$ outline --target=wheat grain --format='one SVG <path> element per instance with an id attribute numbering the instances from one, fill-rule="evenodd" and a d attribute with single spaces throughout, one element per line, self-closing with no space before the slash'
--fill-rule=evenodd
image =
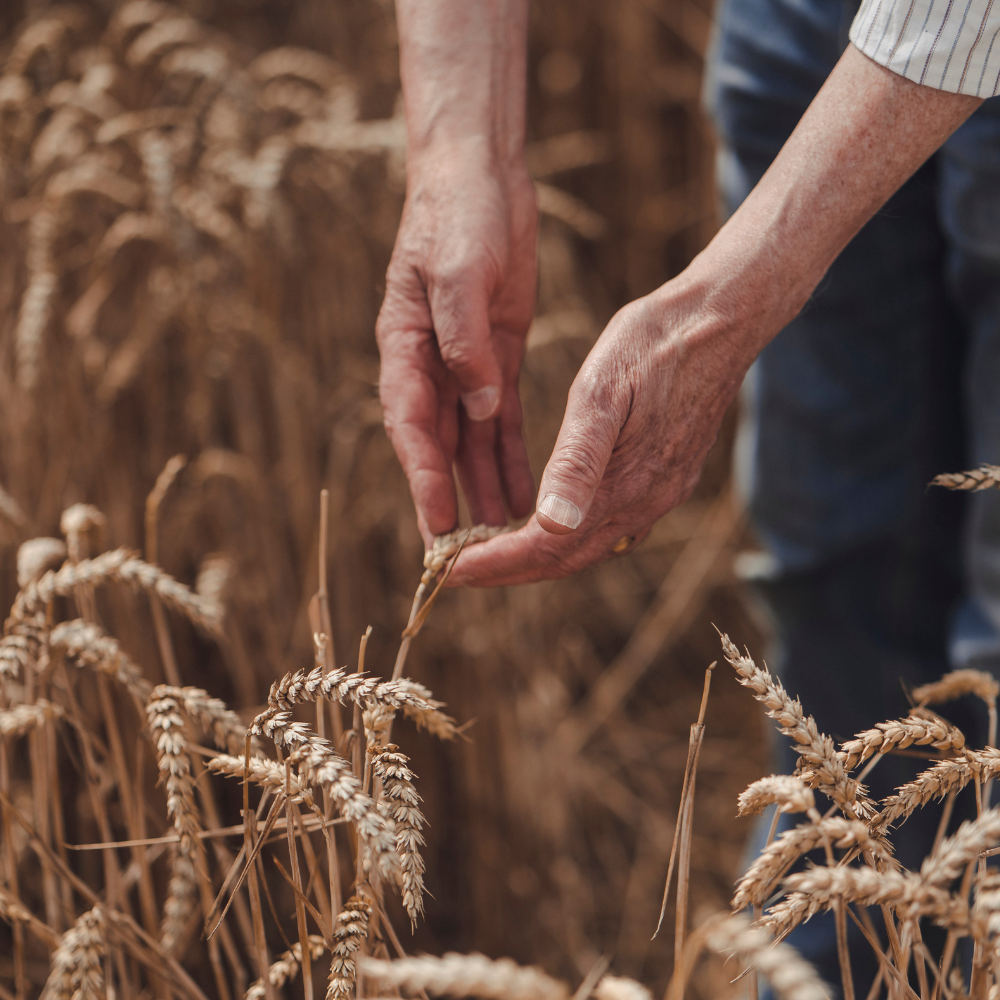
<path id="1" fill-rule="evenodd" d="M 295 942 L 290 950 L 285 952 L 269 967 L 268 978 L 274 987 L 280 988 L 297 976 L 302 958 L 301 942 Z M 318 960 L 326 950 L 326 944 L 321 936 L 311 934 L 308 939 L 310 956 L 313 961 Z M 244 996 L 244 1000 L 263 1000 L 266 994 L 265 984 L 259 979 L 250 986 Z"/>
<path id="2" fill-rule="evenodd" d="M 806 823 L 786 831 L 763 850 L 739 881 L 732 905 L 735 911 L 750 905 L 759 905 L 767 899 L 772 885 L 799 857 L 827 843 L 841 848 L 854 847 L 881 853 L 884 848 L 873 840 L 866 825 L 858 821 L 837 817 L 831 817 L 818 823 Z"/>
<path id="3" fill-rule="evenodd" d="M 413 784 L 414 775 L 408 766 L 409 758 L 400 752 L 395 745 L 389 744 L 372 754 L 372 768 L 382 784 L 383 799 L 378 804 L 387 806 L 387 817 L 394 825 L 396 851 L 400 860 L 400 880 L 403 904 L 415 930 L 418 917 L 423 913 L 424 872 L 426 868 L 419 850 L 425 843 L 421 832 L 425 821 L 419 806 L 420 798 Z"/>
<path id="4" fill-rule="evenodd" d="M 828 795 L 849 817 L 867 819 L 874 815 L 874 809 L 861 792 L 858 783 L 849 777 L 830 737 L 820 733 L 813 717 L 804 715 L 800 701 L 792 698 L 766 668 L 758 667 L 749 655 L 742 655 L 726 634 L 721 639 L 725 658 L 736 671 L 740 683 L 751 690 L 755 698 L 764 704 L 766 713 L 778 723 L 779 730 L 794 741 L 801 756 L 811 769 L 810 782 Z"/>
<path id="5" fill-rule="evenodd" d="M 221 628 L 222 613 L 220 608 L 207 602 L 157 567 L 145 562 L 128 549 L 120 548 L 74 564 L 67 565 L 56 571 L 49 570 L 38 579 L 24 587 L 18 595 L 12 613 L 13 617 L 23 619 L 40 611 L 55 597 L 70 595 L 76 587 L 99 585 L 110 581 L 154 592 L 170 607 L 183 614 L 196 625 L 210 634 L 218 634 Z"/>
<path id="6" fill-rule="evenodd" d="M 948 474 L 940 474 L 934 477 L 930 484 L 941 486 L 951 490 L 972 491 L 979 491 L 990 488 L 1000 488 L 1000 466 L 984 464 L 977 469 L 963 472 Z"/>
<path id="7" fill-rule="evenodd" d="M 768 934 L 760 928 L 752 926 L 743 915 L 735 915 L 722 920 L 712 928 L 706 938 L 707 946 L 721 955 L 738 954 L 769 981 L 778 1000 L 826 1000 L 828 993 L 811 965 L 802 959 L 792 947 L 784 943 L 773 943 Z"/>
<path id="8" fill-rule="evenodd" d="M 532 967 L 522 967 L 509 959 L 493 960 L 479 954 L 465 955 L 450 953 L 439 958 L 426 956 L 389 961 L 363 959 L 360 971 L 387 986 L 397 988 L 408 994 L 418 993 L 422 990 L 433 996 L 480 997 L 489 1000 L 567 1000 L 569 992 L 565 984 Z"/>
<path id="9" fill-rule="evenodd" d="M 51 971 L 42 993 L 42 1000 L 105 1000 L 103 969 L 103 960 L 106 950 L 103 911 L 98 905 L 80 916 L 74 924 L 63 936 L 51 960 Z"/>
<path id="10" fill-rule="evenodd" d="M 652 995 L 646 987 L 631 978 L 608 975 L 604 975 L 593 991 L 593 996 L 598 1000 L 652 1000 Z"/>
<path id="11" fill-rule="evenodd" d="M 872 729 L 857 735 L 855 739 L 842 744 L 841 756 L 846 770 L 851 770 L 877 753 L 886 753 L 897 748 L 901 749 L 914 745 L 930 745 L 943 750 L 961 750 L 965 745 L 965 736 L 960 730 L 936 716 L 928 718 L 912 713 L 908 718 L 879 723 Z"/>
<path id="12" fill-rule="evenodd" d="M 759 779 L 751 784 L 738 798 L 738 816 L 759 815 L 767 805 L 777 803 L 781 813 L 809 812 L 815 808 L 815 801 L 812 791 L 798 777 L 782 775 L 771 775 Z"/>
<path id="13" fill-rule="evenodd" d="M 19 737 L 43 726 L 51 719 L 63 717 L 64 711 L 60 705 L 38 698 L 33 703 L 15 705 L 7 709 L 0 709 L 0 740 Z"/>
<path id="14" fill-rule="evenodd" d="M 347 1000 L 351 995 L 357 975 L 355 955 L 367 936 L 371 909 L 370 903 L 356 895 L 348 899 L 343 910 L 337 915 L 331 950 L 332 956 L 326 1000 Z"/>
<path id="15" fill-rule="evenodd" d="M 150 697 L 152 686 L 142 675 L 139 669 L 122 649 L 117 641 L 103 632 L 100 626 L 77 619 L 59 624 L 53 628 L 49 640 L 52 648 L 61 650 L 70 662 L 79 668 L 85 666 L 111 676 L 120 683 L 144 706 Z"/>

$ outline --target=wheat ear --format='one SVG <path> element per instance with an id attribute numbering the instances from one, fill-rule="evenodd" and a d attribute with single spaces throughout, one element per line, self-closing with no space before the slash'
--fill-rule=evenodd
<path id="1" fill-rule="evenodd" d="M 393 681 L 385 681 L 360 672 L 349 673 L 344 669 L 335 669 L 324 675 L 322 665 L 288 674 L 272 684 L 268 700 L 268 708 L 254 719 L 250 732 L 256 735 L 267 735 L 281 745 L 276 735 L 291 718 L 285 716 L 295 704 L 313 703 L 319 699 L 334 701 L 342 705 L 353 703 L 364 709 L 379 706 L 402 711 L 419 725 L 443 739 L 451 739 L 457 734 L 457 728 L 453 720 L 441 711 L 443 704 L 432 699 L 426 688 L 411 680 L 403 678 Z"/>
<path id="2" fill-rule="evenodd" d="M 5 634 L 0 641 L 0 679 L 15 680 L 28 670 L 33 669 L 46 636 L 47 628 L 44 615 L 37 615 L 23 621 L 9 619 L 5 626 Z"/>
<path id="3" fill-rule="evenodd" d="M 779 812 L 785 813 L 808 812 L 815 809 L 815 799 L 812 791 L 797 777 L 786 775 L 770 775 L 753 782 L 738 798 L 738 816 L 759 815 L 769 804 L 777 804 Z"/>
<path id="4" fill-rule="evenodd" d="M 721 639 L 725 658 L 736 671 L 740 683 L 751 690 L 755 698 L 764 704 L 766 713 L 778 723 L 779 730 L 794 741 L 803 760 L 809 766 L 810 776 L 808 783 L 820 788 L 851 818 L 869 819 L 874 813 L 874 808 L 860 792 L 858 783 L 849 777 L 830 737 L 820 733 L 813 717 L 805 715 L 800 702 L 789 695 L 778 680 L 765 668 L 758 667 L 749 655 L 742 655 L 726 634 Z"/>
<path id="5" fill-rule="evenodd" d="M 594 989 L 592 995 L 597 1000 L 652 1000 L 652 993 L 640 983 L 630 978 L 608 975 L 604 975 Z"/>
<path id="6" fill-rule="evenodd" d="M 57 596 L 68 596 L 78 587 L 113 582 L 156 593 L 167 605 L 182 614 L 207 633 L 217 635 L 221 633 L 222 621 L 221 609 L 205 600 L 158 568 L 144 561 L 128 549 L 116 549 L 74 564 L 67 564 L 57 571 L 48 571 L 38 580 L 27 585 L 17 596 L 11 615 L 22 620 L 42 611 L 49 602 Z"/>
<path id="7" fill-rule="evenodd" d="M 761 905 L 768 897 L 772 886 L 799 857 L 827 843 L 843 848 L 856 847 L 880 852 L 880 846 L 873 841 L 866 825 L 858 821 L 836 816 L 815 823 L 805 823 L 786 831 L 772 842 L 757 858 L 739 881 L 732 905 L 734 910 L 739 910 L 748 905 Z"/>
<path id="8" fill-rule="evenodd" d="M 1000 488 L 1000 466 L 983 464 L 978 469 L 956 473 L 936 475 L 930 484 L 941 486 L 951 490 L 972 491 L 978 491 L 991 488 Z"/>
<path id="9" fill-rule="evenodd" d="M 423 913 L 424 872 L 425 866 L 419 849 L 425 844 L 421 833 L 425 820 L 419 806 L 420 798 L 413 784 L 414 775 L 408 766 L 409 758 L 400 752 L 394 744 L 388 744 L 372 756 L 372 766 L 375 774 L 381 782 L 383 798 L 378 805 L 386 805 L 387 817 L 394 823 L 396 851 L 400 860 L 400 876 L 403 904 L 415 930 L 418 917 Z"/>
<path id="10" fill-rule="evenodd" d="M 872 822 L 872 830 L 883 831 L 891 824 L 907 818 L 917 809 L 952 792 L 961 790 L 976 777 L 986 780 L 1000 775 L 1000 750 L 990 747 L 980 750 L 966 750 L 965 757 L 942 760 L 917 776 L 914 780 L 899 787 L 893 795 L 887 797 L 882 803 L 882 810 Z"/>
<path id="11" fill-rule="evenodd" d="M 345 904 L 344 909 L 337 915 L 331 951 L 332 956 L 326 1000 L 349 1000 L 357 977 L 356 953 L 367 936 L 371 910 L 370 903 L 358 896 L 352 896 Z"/>
<path id="12" fill-rule="evenodd" d="M 100 626 L 77 619 L 54 626 L 50 638 L 50 644 L 53 648 L 62 650 L 69 661 L 78 667 L 88 667 L 113 677 L 143 705 L 147 703 L 153 687 L 142 675 L 141 671 L 122 649 L 117 640 L 103 632 Z"/>
<path id="13" fill-rule="evenodd" d="M 362 973 L 380 981 L 382 985 L 402 990 L 409 995 L 423 991 L 433 996 L 480 997 L 489 1000 L 567 1000 L 569 992 L 565 984 L 552 978 L 536 968 L 519 966 L 510 959 L 493 960 L 479 954 L 464 955 L 452 953 L 439 957 L 424 956 L 390 961 L 366 959 L 362 962 Z"/>
<path id="14" fill-rule="evenodd" d="M 980 698 L 989 706 L 995 706 L 997 698 L 1000 693 L 1000 682 L 991 674 L 985 671 L 965 668 L 947 673 L 937 681 L 926 684 L 914 689 L 911 693 L 914 701 L 919 705 L 945 703 L 970 694 Z"/>
<path id="15" fill-rule="evenodd" d="M 339 755 L 328 742 L 313 736 L 296 747 L 287 759 L 298 772 L 300 785 L 320 787 L 327 791 L 332 801 L 336 803 L 340 814 L 353 823 L 366 848 L 365 870 L 369 869 L 373 859 L 382 878 L 396 880 L 399 868 L 393 824 L 380 814 L 375 803 L 364 791 L 349 762 Z"/>
<path id="16" fill-rule="evenodd" d="M 105 1000 L 103 961 L 106 951 L 103 911 L 98 905 L 81 915 L 70 929 L 63 936 L 51 958 L 51 971 L 42 993 L 42 1000 Z"/>
<path id="17" fill-rule="evenodd" d="M 851 770 L 877 753 L 883 754 L 897 748 L 902 749 L 914 745 L 931 745 L 939 749 L 955 751 L 965 747 L 965 736 L 960 730 L 929 712 L 926 715 L 913 713 L 905 719 L 879 723 L 874 728 L 859 734 L 852 740 L 842 744 L 841 757 L 847 770 Z"/>
<path id="18" fill-rule="evenodd" d="M 275 988 L 280 988 L 297 976 L 302 958 L 301 942 L 295 942 L 292 947 L 271 964 L 268 971 L 268 979 Z M 321 936 L 309 935 L 309 954 L 313 961 L 318 960 L 326 950 L 326 944 Z M 244 996 L 244 1000 L 263 1000 L 266 994 L 266 988 L 262 980 L 258 979 L 249 987 Z"/>
<path id="19" fill-rule="evenodd" d="M 718 922 L 706 935 L 706 944 L 712 950 L 723 955 L 738 954 L 744 962 L 752 966 L 769 981 L 778 1000 L 827 1000 L 828 992 L 809 963 L 802 959 L 795 949 L 783 942 L 773 942 L 765 931 L 751 924 L 744 915 L 734 915 Z"/>
<path id="20" fill-rule="evenodd" d="M 946 923 L 951 919 L 956 906 L 965 909 L 947 890 L 929 884 L 918 876 L 892 871 L 879 872 L 869 867 L 839 867 L 819 867 L 789 876 L 784 882 L 787 897 L 771 908 L 761 921 L 761 925 L 773 931 L 776 936 L 783 937 L 800 924 L 820 912 L 829 909 L 840 899 L 865 905 L 891 906 L 905 921 L 925 916 Z"/>
<path id="21" fill-rule="evenodd" d="M 30 704 L 19 704 L 5 710 L 0 710 L 0 739 L 17 738 L 44 726 L 50 719 L 63 717 L 64 711 L 61 706 L 43 699 L 38 699 Z"/>
<path id="22" fill-rule="evenodd" d="M 168 815 L 179 838 L 173 856 L 161 930 L 161 944 L 168 955 L 176 955 L 181 945 L 186 924 L 198 902 L 197 836 L 201 829 L 193 793 L 194 783 L 183 719 L 178 701 L 164 685 L 154 689 L 146 708 L 148 722 L 157 752 L 159 771 L 166 790 Z"/>

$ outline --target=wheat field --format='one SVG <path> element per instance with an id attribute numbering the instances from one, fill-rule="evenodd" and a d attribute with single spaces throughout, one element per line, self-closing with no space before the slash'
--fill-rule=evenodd
<path id="1" fill-rule="evenodd" d="M 301 989 L 303 964 L 324 989 L 334 940 L 345 964 L 366 920 L 372 961 L 406 952 L 478 951 L 541 966 L 562 981 L 581 982 L 609 950 L 616 975 L 665 987 L 672 952 L 651 942 L 684 773 L 685 727 L 698 709 L 703 664 L 714 655 L 713 619 L 755 644 L 762 630 L 731 572 L 746 529 L 727 486 L 730 425 L 693 500 L 664 520 L 639 552 L 572 581 L 499 593 L 444 593 L 408 652 L 405 672 L 461 731 L 443 742 L 405 713 L 379 746 L 411 759 L 367 758 L 368 731 L 386 734 L 378 702 L 292 713 L 347 760 L 364 796 L 393 784 L 392 810 L 418 810 L 406 857 L 381 879 L 382 893 L 339 922 L 358 875 L 356 822 L 385 823 L 369 810 L 326 826 L 339 801 L 312 757 L 313 808 L 273 783 L 249 792 L 281 843 L 262 852 L 209 941 L 202 926 L 244 848 L 243 792 L 232 771 L 275 680 L 300 670 L 356 668 L 363 635 L 367 670 L 390 683 L 421 572 L 422 551 L 404 481 L 382 431 L 372 330 L 403 197 L 403 140 L 392 9 L 378 0 L 52 3 L 27 0 L 0 9 L 0 176 L 4 254 L 0 266 L 0 601 L 14 609 L 3 645 L 3 921 L 0 925 L 0 989 L 18 998 L 56 989 L 238 996 L 258 979 L 261 954 L 250 891 L 256 878 L 268 961 Z M 542 209 L 539 301 L 521 388 L 536 474 L 553 442 L 572 373 L 616 305 L 678 271 L 712 234 L 711 148 L 696 105 L 709 14 L 695 3 L 563 4 L 534 15 L 531 31 L 530 161 Z M 763 728 L 735 685 L 716 687 L 712 711 L 727 724 L 705 737 L 700 767 L 717 780 L 698 800 L 690 877 L 693 908 L 727 904 L 749 821 L 732 822 L 735 793 L 763 770 Z M 699 966 L 691 990 L 713 996 L 725 973 Z M 284 843 L 300 822 L 307 833 L 297 871 Z M 278 761 L 271 735 L 261 732 L 252 753 Z M 314 618 L 320 578 L 327 588 L 328 620 Z"/>

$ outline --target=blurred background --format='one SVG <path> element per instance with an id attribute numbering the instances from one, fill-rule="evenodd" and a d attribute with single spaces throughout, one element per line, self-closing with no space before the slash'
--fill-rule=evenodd
<path id="1" fill-rule="evenodd" d="M 329 576 L 337 662 L 353 664 L 364 628 L 373 626 L 366 666 L 388 677 L 421 569 L 422 547 L 405 481 L 382 430 L 373 329 L 403 198 L 405 157 L 393 6 L 380 0 L 100 0 L 64 5 L 35 0 L 6 0 L 0 7 L 0 241 L 0 529 L 0 580 L 8 607 L 16 592 L 15 553 L 23 538 L 58 534 L 60 513 L 76 501 L 94 504 L 108 516 L 106 545 L 142 548 L 145 498 L 171 455 L 188 459 L 162 504 L 158 562 L 181 581 L 193 582 L 209 557 L 224 556 L 228 641 L 220 650 L 178 625 L 178 672 L 250 716 L 277 675 L 313 662 L 306 604 L 316 588 L 320 489 L 331 491 Z M 475 950 L 534 963 L 576 982 L 606 953 L 615 971 L 662 989 L 669 974 L 673 927 L 653 943 L 691 725 L 697 715 L 705 666 L 719 654 L 715 625 L 761 656 L 767 626 L 733 573 L 737 555 L 753 545 L 729 486 L 732 413 L 693 498 L 661 521 L 639 551 L 564 581 L 496 592 L 446 592 L 411 652 L 407 669 L 469 726 L 467 741 L 444 746 L 402 724 L 428 818 L 428 918 L 405 947 L 424 951 Z M 617 308 L 680 272 L 717 227 L 710 131 L 699 107 L 702 61 L 712 22 L 708 0 L 546 0 L 533 6 L 530 38 L 529 157 L 542 211 L 539 298 L 522 380 L 528 440 L 537 477 L 556 437 L 569 384 L 594 339 Z M 735 817 L 736 793 L 767 769 L 761 715 L 722 665 L 713 682 L 695 806 L 692 913 L 727 906 L 749 825 Z M 152 623 L 135 607 L 108 627 L 157 681 L 163 676 Z M 701 996 L 723 996 L 728 978 L 711 965 L 694 984 Z"/>

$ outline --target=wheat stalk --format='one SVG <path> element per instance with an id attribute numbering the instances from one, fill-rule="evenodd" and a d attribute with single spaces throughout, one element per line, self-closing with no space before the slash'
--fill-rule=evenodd
<path id="1" fill-rule="evenodd" d="M 424 991 L 433 996 L 480 997 L 490 1000 L 568 1000 L 569 992 L 565 984 L 548 976 L 539 969 L 519 966 L 510 959 L 493 960 L 479 954 L 462 955 L 451 953 L 439 958 L 426 956 L 388 961 L 365 958 L 361 964 L 362 972 L 388 986 L 412 994 Z"/>

